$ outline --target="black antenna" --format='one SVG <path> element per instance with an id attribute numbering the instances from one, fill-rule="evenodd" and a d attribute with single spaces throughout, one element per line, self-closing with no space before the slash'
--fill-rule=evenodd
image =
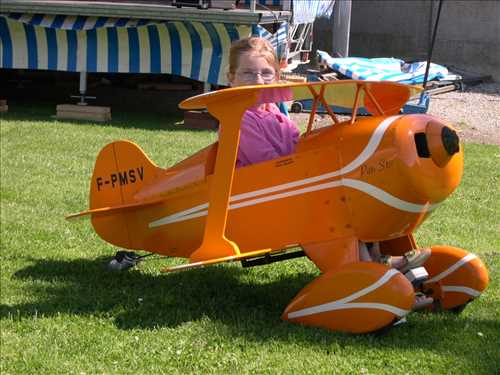
<path id="1" fill-rule="evenodd" d="M 427 59 L 426 69 L 425 71 L 423 85 L 423 86 L 425 92 L 425 87 L 427 82 L 430 65 L 436 37 L 439 23 L 440 16 L 443 0 L 439 0 L 437 16 L 436 15 L 436 20 L 434 26 L 431 43 L 429 47 Z"/>

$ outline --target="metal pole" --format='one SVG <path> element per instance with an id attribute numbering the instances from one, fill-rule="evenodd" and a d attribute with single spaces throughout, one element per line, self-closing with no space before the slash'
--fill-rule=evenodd
<path id="1" fill-rule="evenodd" d="M 352 4 L 351 0 L 336 0 L 334 4 L 332 20 L 333 24 L 332 37 L 332 52 L 334 57 L 347 57 L 349 53 L 350 26 L 351 20 L 351 10 Z"/>
<path id="2" fill-rule="evenodd" d="M 87 72 L 85 71 L 81 71 L 80 74 L 80 78 L 79 91 L 82 96 L 83 96 L 86 94 L 87 86 L 87 81 L 86 83 L 87 77 Z"/>
<path id="3" fill-rule="evenodd" d="M 439 0 L 438 10 L 434 27 L 431 44 L 430 44 L 428 52 L 426 68 L 424 76 L 423 86 L 424 90 L 427 82 L 428 76 L 435 42 L 439 23 L 440 15 L 442 7 L 443 0 Z"/>
<path id="4" fill-rule="evenodd" d="M 86 96 L 87 86 L 87 73 L 86 71 L 82 71 L 80 72 L 79 91 L 80 95 L 76 96 L 71 96 L 71 98 L 78 98 L 81 100 L 76 104 L 84 106 L 88 104 L 84 100 L 86 99 L 95 99 L 95 97 L 91 96 Z"/>
<path id="5" fill-rule="evenodd" d="M 293 0 L 282 0 L 282 10 L 285 11 L 291 11 L 291 1 Z"/>
<path id="6" fill-rule="evenodd" d="M 210 92 L 211 90 L 211 84 L 207 82 L 204 82 L 203 87 L 203 92 L 206 93 Z"/>
<path id="7" fill-rule="evenodd" d="M 84 105 L 88 104 L 85 102 L 85 96 L 87 88 L 87 72 L 85 71 L 81 71 L 80 74 L 80 81 L 79 85 L 80 99 L 79 105 Z"/>

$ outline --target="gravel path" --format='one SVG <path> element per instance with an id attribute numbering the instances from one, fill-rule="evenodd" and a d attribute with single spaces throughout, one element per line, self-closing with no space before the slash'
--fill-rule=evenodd
<path id="1" fill-rule="evenodd" d="M 449 121 L 460 131 L 459 135 L 463 142 L 467 142 L 500 145 L 500 83 L 485 83 L 468 88 L 463 92 L 455 91 L 436 95 L 431 97 L 430 102 L 430 107 L 428 113 Z"/>

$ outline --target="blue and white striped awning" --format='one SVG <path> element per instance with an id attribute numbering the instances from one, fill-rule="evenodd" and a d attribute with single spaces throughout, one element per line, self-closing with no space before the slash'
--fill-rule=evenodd
<path id="1" fill-rule="evenodd" d="M 274 34 L 268 31 L 263 27 L 259 25 L 252 25 L 252 35 L 261 37 L 268 40 L 272 44 L 276 51 L 277 56 L 280 60 L 286 57 L 288 44 L 288 35 L 289 27 L 287 22 L 284 22 L 279 25 L 277 30 Z"/>
<path id="2" fill-rule="evenodd" d="M 4 16 L 17 21 L 34 26 L 39 26 L 49 28 L 69 30 L 90 30 L 105 27 L 135 27 L 147 25 L 153 23 L 157 23 L 162 22 L 157 20 L 126 18 L 100 17 L 77 16 L 61 15 L 31 14 L 32 13 L 7 13 Z"/>
<path id="3" fill-rule="evenodd" d="M 260 26 L 180 21 L 155 21 L 136 19 L 115 19 L 104 17 L 86 17 L 15 14 L 0 14 L 0 68 L 70 71 L 80 71 L 108 73 L 161 73 L 178 75 L 205 82 L 221 85 L 227 85 L 226 67 L 228 62 L 229 48 L 233 41 L 253 35 L 262 35 L 274 42 L 278 50 L 280 45 L 286 45 L 286 40 L 280 31 L 273 35 Z"/>

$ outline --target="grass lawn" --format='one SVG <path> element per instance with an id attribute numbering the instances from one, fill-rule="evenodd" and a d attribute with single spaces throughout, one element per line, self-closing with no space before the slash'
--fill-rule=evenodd
<path id="1" fill-rule="evenodd" d="M 500 294 L 499 289 L 500 255 L 500 147 L 469 144 L 465 146 L 465 173 L 461 186 L 416 233 L 420 245 L 447 244 L 465 248 L 479 255 L 488 266 L 491 280 L 489 287 L 479 300 L 469 305 L 461 315 L 418 313 L 410 314 L 408 323 L 382 336 L 341 334 L 280 321 L 281 312 L 298 291 L 319 273 L 305 258 L 245 270 L 235 264 L 173 274 L 160 274 L 159 269 L 173 261 L 162 259 L 148 261 L 137 269 L 122 273 L 110 273 L 105 266 L 115 249 L 98 238 L 87 221 L 68 223 L 63 216 L 86 208 L 89 182 L 95 158 L 104 144 L 119 139 L 129 139 L 139 144 L 157 165 L 168 166 L 216 139 L 215 132 L 185 130 L 174 123 L 179 119 L 140 115 L 114 115 L 114 121 L 109 125 L 51 120 L 52 109 L 11 106 L 11 112 L 1 117 L 1 362 L 0 374 L 100 374 L 191 373 L 378 374 L 500 374 Z"/>

